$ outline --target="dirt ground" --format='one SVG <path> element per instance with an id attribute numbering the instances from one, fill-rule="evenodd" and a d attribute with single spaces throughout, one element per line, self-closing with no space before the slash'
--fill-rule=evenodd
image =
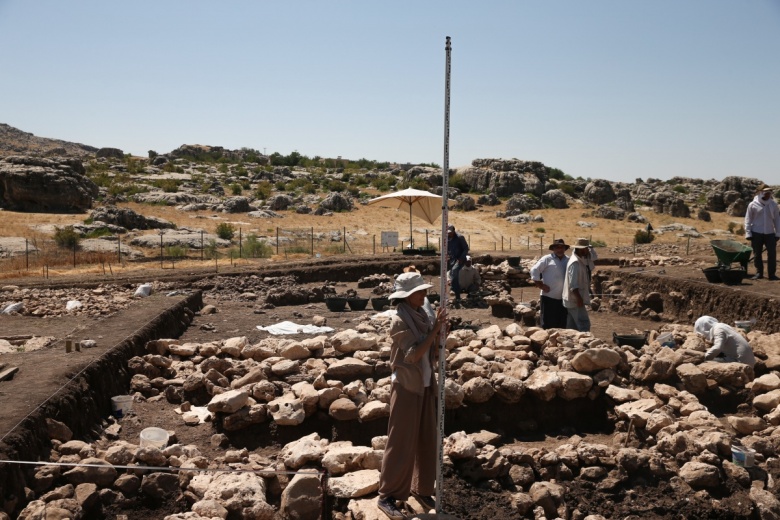
<path id="1" fill-rule="evenodd" d="M 171 302 L 169 297 L 155 296 L 134 304 L 113 316 L 100 320 L 81 318 L 46 319 L 0 316 L 0 337 L 33 333 L 56 336 L 59 340 L 52 349 L 31 353 L 4 355 L 0 360 L 21 368 L 13 380 L 0 383 L 0 436 L 6 437 L 14 426 L 83 367 L 144 325 Z M 742 489 L 722 498 L 722 508 L 718 509 L 697 494 L 684 503 L 677 503 L 664 489 L 669 483 L 653 486 L 639 480 L 630 487 L 621 486 L 615 489 L 597 489 L 581 483 L 571 483 L 567 502 L 585 514 L 602 514 L 609 518 L 750 518 L 750 511 L 739 505 L 751 503 Z M 218 290 L 204 294 L 203 303 L 216 305 L 217 314 L 197 315 L 181 337 L 186 342 L 205 342 L 244 335 L 253 343 L 270 335 L 255 328 L 286 320 L 308 324 L 315 315 L 326 317 L 328 325 L 337 329 L 356 325 L 361 315 L 374 314 L 373 310 L 337 313 L 328 311 L 324 303 L 262 309 L 254 302 L 220 297 Z M 151 425 L 174 431 L 179 442 L 197 445 L 207 458 L 224 455 L 224 447 L 212 447 L 211 438 L 215 431 L 210 423 L 189 427 L 162 397 L 134 404 L 134 414 L 121 420 L 120 438 L 136 443 L 141 429 Z M 444 494 L 447 511 L 461 518 L 488 519 L 517 517 L 511 508 L 509 494 L 497 484 L 476 487 L 448 468 Z M 298 263 L 303 284 L 322 285 L 318 280 L 354 278 L 366 258 L 342 258 Z M 594 336 L 610 341 L 613 332 L 630 333 L 658 328 L 663 323 L 607 312 L 593 312 L 591 316 Z M 507 439 L 507 441 L 539 447 L 555 447 L 574 432 L 591 442 L 614 443 L 614 431 L 579 431 L 575 424 L 558 432 L 552 430 L 542 437 Z M 666 277 L 670 288 L 675 286 L 675 278 L 706 283 L 700 270 L 711 258 L 702 256 L 701 266 L 659 267 L 644 270 L 660 278 Z M 477 304 L 451 310 L 451 316 L 474 325 L 498 324 L 503 327 L 513 320 L 493 317 L 486 305 Z M 185 504 L 169 504 L 163 509 L 146 503 L 131 503 L 120 512 L 130 519 L 160 518 L 174 510 L 186 508 Z M 194 280 L 210 273 L 188 272 L 145 272 L 142 279 L 126 281 L 167 280 L 187 289 Z M 780 282 L 750 281 L 726 289 L 764 296 L 780 296 Z M 250 447 L 271 460 L 282 444 L 272 443 L 260 446 L 257 440 L 236 438 L 230 438 L 235 448 Z M 81 339 L 85 334 L 98 341 L 98 348 L 65 355 L 63 344 L 66 338 Z M 519 301 L 538 297 L 536 290 L 530 287 L 512 289 L 512 295 Z M 385 272 L 397 272 L 406 259 L 391 258 L 386 261 Z M 92 277 L 56 281 L 70 286 L 93 284 Z M 264 275 L 289 272 L 294 266 L 273 265 Z M 337 282 L 338 293 L 357 287 L 354 281 Z M 631 274 L 641 270 L 603 267 Z M 376 259 L 372 257 L 368 271 L 377 270 Z M 367 289 L 356 289 L 361 296 L 369 296 Z M 431 282 L 438 289 L 438 277 L 432 277 Z M 607 254 L 604 263 L 616 263 Z M 33 282 L 27 279 L 19 282 L 27 285 Z"/>

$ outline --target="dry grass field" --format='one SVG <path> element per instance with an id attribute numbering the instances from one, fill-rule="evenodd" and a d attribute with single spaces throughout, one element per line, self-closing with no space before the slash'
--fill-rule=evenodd
<path id="1" fill-rule="evenodd" d="M 311 248 L 307 238 L 313 232 L 317 238 L 315 250 L 320 256 L 344 253 L 343 232 L 347 234 L 348 254 L 370 254 L 381 251 L 380 237 L 382 231 L 397 231 L 401 242 L 408 245 L 409 227 L 408 213 L 387 208 L 358 204 L 354 211 L 324 216 L 298 214 L 293 211 L 278 212 L 284 217 L 261 219 L 242 214 L 231 214 L 208 212 L 182 212 L 170 206 L 127 203 L 122 205 L 146 216 L 156 216 L 173 222 L 180 228 L 200 229 L 213 233 L 219 223 L 229 223 L 241 230 L 242 238 L 251 235 L 269 239 L 273 245 L 278 231 L 280 237 L 298 237 L 301 248 Z M 592 217 L 592 208 L 578 205 L 567 209 L 542 209 L 530 213 L 544 216 L 544 223 L 516 224 L 497 217 L 496 213 L 502 206 L 480 208 L 473 212 L 449 211 L 449 222 L 465 235 L 474 252 L 511 251 L 526 256 L 537 256 L 555 238 L 563 238 L 570 243 L 579 237 L 586 237 L 609 248 L 616 246 L 631 246 L 636 231 L 644 226 L 640 224 Z M 50 268 L 49 277 L 64 273 L 116 273 L 145 268 L 145 263 L 125 263 L 118 265 L 112 255 L 78 252 L 74 269 L 71 251 L 57 251 L 50 239 L 55 225 L 60 227 L 83 222 L 89 214 L 56 214 L 3 211 L 0 237 L 22 237 L 37 245 L 47 244 L 45 264 Z M 742 238 L 728 233 L 728 226 L 741 226 L 743 219 L 713 212 L 711 222 L 655 214 L 650 208 L 637 208 L 656 228 L 675 223 L 692 226 L 701 233 L 722 229 L 721 238 Z M 33 268 L 28 267 L 22 257 L 0 260 L 0 278 L 30 275 L 40 277 L 41 258 Z M 424 245 L 427 237 L 430 244 L 438 245 L 441 232 L 440 221 L 432 226 L 415 217 L 412 222 L 416 245 Z M 278 254 L 273 247 L 273 256 L 265 261 L 275 262 L 308 257 L 310 253 L 291 248 L 287 251 L 283 244 Z M 656 237 L 654 244 L 676 244 L 688 247 L 688 239 L 675 232 L 667 232 Z M 691 249 L 707 247 L 712 235 L 690 240 Z M 238 262 L 236 255 L 224 250 L 218 262 L 229 265 Z M 180 260 L 175 266 L 182 268 L 204 264 L 197 260 Z M 159 257 L 159 249 L 145 251 L 149 258 Z M 580 227 L 577 222 L 594 223 L 595 227 Z M 192 250 L 188 256 L 198 258 L 200 253 Z M 155 230 L 143 232 L 157 234 Z"/>

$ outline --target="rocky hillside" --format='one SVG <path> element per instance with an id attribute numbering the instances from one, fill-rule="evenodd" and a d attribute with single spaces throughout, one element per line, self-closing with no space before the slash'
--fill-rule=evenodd
<path id="1" fill-rule="evenodd" d="M 95 154 L 98 148 L 78 143 L 74 143 L 62 140 L 39 137 L 0 122 L 0 156 L 17 155 L 56 156 L 81 157 Z"/>

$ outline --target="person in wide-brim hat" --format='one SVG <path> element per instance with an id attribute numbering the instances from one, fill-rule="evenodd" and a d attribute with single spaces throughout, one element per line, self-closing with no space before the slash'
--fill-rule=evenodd
<path id="1" fill-rule="evenodd" d="M 758 193 L 768 191 L 772 192 L 772 188 L 767 185 L 768 184 L 763 183 L 757 188 L 756 192 Z"/>
<path id="2" fill-rule="evenodd" d="M 570 249 L 570 246 L 566 244 L 565 243 L 564 239 L 557 239 L 552 242 L 548 248 L 549 250 L 553 250 L 556 246 L 560 246 L 560 245 L 564 246 L 564 250 L 566 250 Z"/>
<path id="3" fill-rule="evenodd" d="M 588 239 L 584 238 L 578 238 L 574 245 L 574 249 L 588 249 L 590 248 L 590 244 Z"/>
<path id="4" fill-rule="evenodd" d="M 421 275 L 415 271 L 414 272 L 410 271 L 402 274 L 397 277 L 394 287 L 394 292 L 388 296 L 389 299 L 394 300 L 398 299 L 399 300 L 403 299 L 414 293 L 422 290 L 426 290 L 434 286 L 427 284 Z"/>

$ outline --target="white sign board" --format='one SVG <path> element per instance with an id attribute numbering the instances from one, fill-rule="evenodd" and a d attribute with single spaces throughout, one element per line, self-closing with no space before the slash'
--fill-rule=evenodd
<path id="1" fill-rule="evenodd" d="M 398 247 L 398 231 L 381 231 L 381 247 Z"/>

